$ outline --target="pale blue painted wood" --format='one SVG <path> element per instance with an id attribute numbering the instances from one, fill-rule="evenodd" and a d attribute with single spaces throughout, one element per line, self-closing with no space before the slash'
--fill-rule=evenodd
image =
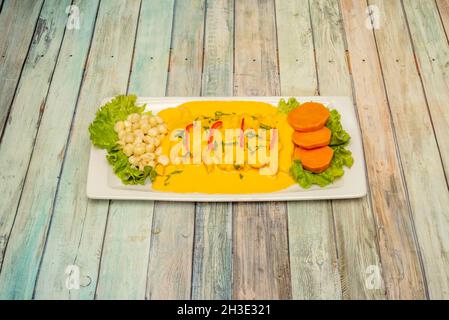
<path id="1" fill-rule="evenodd" d="M 83 83 L 78 101 L 78 105 L 71 132 L 54 208 L 53 217 L 36 289 L 36 298 L 59 299 L 94 299 L 108 210 L 108 201 L 93 201 L 87 199 L 85 190 L 90 146 L 87 129 L 95 114 L 103 98 L 116 95 L 126 91 L 130 68 L 140 5 L 140 0 L 125 1 L 117 0 L 101 1 Z M 81 289 L 68 290 L 65 285 L 66 276 L 65 272 L 67 265 L 76 265 L 80 271 Z"/>
<path id="2" fill-rule="evenodd" d="M 332 207 L 329 201 L 301 201 L 297 202 L 288 202 L 288 234 L 292 295 L 293 299 L 337 299 L 341 298 L 340 276 L 338 270 L 336 245 L 334 239 L 332 212 Z M 297 95 L 312 96 L 318 93 L 318 87 L 313 37 L 309 4 L 301 0 L 276 2 L 276 10 L 281 86 L 281 94 L 287 96 L 293 96 Z"/>
<path id="3" fill-rule="evenodd" d="M 147 291 L 146 297 L 150 299 L 189 299 L 191 295 L 192 251 L 193 245 L 195 209 L 193 203 L 156 202 L 154 212 Z M 167 91 L 168 95 L 181 96 L 198 96 L 201 92 L 201 82 L 205 2 L 201 1 L 178 0 L 175 4 L 175 13 L 172 40 L 172 50 Z"/>
<path id="4" fill-rule="evenodd" d="M 285 202 L 272 202 L 268 203 L 238 203 L 233 205 L 233 299 L 287 299 L 291 298 L 290 268 L 288 254 L 287 215 L 287 206 Z M 234 94 L 239 95 L 277 95 L 280 91 L 277 57 L 276 25 L 274 1 L 259 0 L 235 1 L 235 65 Z"/>
<path id="5" fill-rule="evenodd" d="M 405 180 L 412 210 L 414 226 L 421 251 L 428 291 L 430 299 L 449 299 L 449 293 L 449 213 L 449 194 L 434 130 L 439 132 L 441 138 L 449 142 L 448 128 L 449 122 L 446 120 L 446 128 L 433 128 L 426 103 L 429 101 L 429 108 L 438 108 L 434 101 L 441 97 L 432 97 L 436 89 L 438 95 L 449 97 L 449 80 L 444 89 L 435 83 L 442 80 L 441 76 L 446 73 L 439 68 L 449 67 L 449 49 L 435 3 L 428 1 L 417 3 L 408 1 L 404 2 L 409 20 L 414 43 L 425 41 L 425 46 L 422 42 L 415 46 L 418 59 L 423 66 L 420 71 L 426 87 L 431 89 L 426 91 L 428 97 L 427 101 L 422 88 L 422 83 L 416 66 L 412 43 L 408 33 L 401 32 L 408 27 L 400 0 L 370 0 L 373 5 L 377 5 L 384 14 L 381 18 L 382 29 L 375 30 L 392 117 L 395 127 Z M 438 109 L 430 111 L 440 119 L 433 121 L 436 126 L 444 124 L 444 116 L 448 120 L 447 100 Z M 442 60 L 432 62 L 428 55 L 437 57 Z M 437 42 L 429 40 L 436 35 Z M 448 146 L 442 146 L 441 150 L 444 157 L 444 149 Z M 393 59 L 390 52 L 396 52 Z"/>
<path id="6" fill-rule="evenodd" d="M 379 286 L 375 289 L 367 289 L 365 271 L 371 266 L 376 266 L 382 271 L 377 244 L 376 227 L 369 201 L 366 197 L 361 199 L 338 201 L 332 201 L 333 219 L 335 226 L 335 236 L 337 241 L 338 261 L 339 275 L 341 282 L 341 298 L 346 299 L 385 299 L 385 289 L 381 280 Z M 337 95 L 352 96 L 352 88 L 348 65 L 347 66 L 343 29 L 338 0 L 312 0 L 310 4 L 311 8 L 311 17 L 316 54 L 317 70 L 320 94 L 324 96 Z"/>
<path id="7" fill-rule="evenodd" d="M 1 174 L 0 193 L 3 199 L 0 203 L 0 236 L 5 239 L 4 243 L 7 247 L 2 260 L 0 276 L 0 298 L 31 298 L 34 287 L 34 281 L 38 267 L 40 255 L 35 253 L 43 250 L 44 236 L 50 215 L 37 211 L 24 211 L 19 213 L 16 218 L 15 227 L 10 235 L 16 212 L 34 143 L 40 118 L 45 109 L 45 102 L 61 44 L 67 17 L 64 10 L 71 1 L 47 0 L 44 5 L 36 28 L 30 53 L 27 58 L 0 148 L 0 170 Z M 36 189 L 36 194 L 41 190 Z"/>
<path id="8" fill-rule="evenodd" d="M 230 299 L 232 295 L 232 204 L 226 203 L 197 203 L 196 209 L 192 288 L 192 299 Z M 233 91 L 233 0 L 212 0 L 207 2 L 204 47 L 204 56 L 202 86 L 202 95 L 221 96 L 232 95 Z"/>
<path id="9" fill-rule="evenodd" d="M 449 30 L 445 30 L 441 20 L 439 11 L 434 1 L 425 0 L 419 1 L 411 1 L 407 0 L 402 3 L 406 13 L 418 64 L 420 70 L 435 133 L 438 142 L 445 171 L 447 184 L 449 181 L 449 136 L 448 132 L 449 124 L 449 111 L 447 105 L 449 97 L 449 48 L 447 34 Z M 446 18 L 449 14 L 446 11 L 442 18 Z"/>
<path id="10" fill-rule="evenodd" d="M 154 203 L 150 201 L 112 201 L 110 205 L 108 223 L 106 232 L 96 295 L 96 299 L 145 299 L 147 280 Z M 166 88 L 169 57 L 174 0 L 143 0 L 141 8 L 132 69 L 129 86 L 129 92 L 141 96 L 164 96 Z"/>
<path id="11" fill-rule="evenodd" d="M 349 61 L 353 79 L 354 98 L 358 112 L 364 146 L 366 166 L 370 185 L 370 198 L 376 223 L 376 230 L 382 265 L 382 274 L 385 285 L 387 297 L 391 299 L 421 299 L 426 297 L 425 285 L 422 272 L 420 259 L 410 215 L 410 208 L 404 183 L 397 146 L 382 74 L 375 37 L 372 29 L 359 26 L 366 24 L 366 3 L 354 0 L 344 0 L 339 3 L 346 33 L 346 42 L 350 57 Z M 347 228 L 347 232 L 354 233 L 354 228 Z M 362 231 L 364 226 L 358 223 L 353 226 L 359 226 Z M 349 246 L 350 251 L 355 250 Z"/>
<path id="12" fill-rule="evenodd" d="M 7 119 L 7 115 L 11 105 L 16 87 L 18 83 L 23 64 L 24 64 L 33 35 L 33 32 L 44 0 L 32 0 L 14 1 L 8 0 L 3 3 L 0 19 L 0 138 Z"/>

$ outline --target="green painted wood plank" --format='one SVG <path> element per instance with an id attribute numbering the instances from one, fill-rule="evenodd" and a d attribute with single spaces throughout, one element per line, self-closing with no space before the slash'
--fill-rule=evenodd
<path id="1" fill-rule="evenodd" d="M 96 28 L 92 42 L 80 95 L 67 149 L 54 208 L 51 226 L 34 296 L 40 299 L 94 299 L 108 210 L 108 201 L 94 201 L 86 199 L 86 180 L 89 152 L 91 144 L 88 138 L 87 129 L 95 114 L 103 98 L 120 94 L 126 91 L 131 63 L 140 5 L 140 1 L 136 0 L 124 2 L 119 0 L 101 1 L 96 24 Z M 65 285 L 67 277 L 64 270 L 71 265 L 78 266 L 80 273 L 80 289 L 74 288 L 70 290 Z"/>
<path id="2" fill-rule="evenodd" d="M 194 203 L 155 202 L 149 268 L 148 272 L 147 299 L 189 299 L 191 295 L 191 283 L 195 209 Z M 198 96 L 201 92 L 201 80 L 203 48 L 203 40 L 205 5 L 204 1 L 177 0 L 175 6 L 175 13 L 172 40 L 172 53 L 170 59 L 170 71 L 168 81 L 167 94 L 178 96 Z"/>
<path id="3" fill-rule="evenodd" d="M 397 136 L 406 183 L 413 215 L 413 219 L 421 251 L 429 295 L 430 299 L 445 299 L 449 298 L 449 222 L 449 195 L 437 143 L 434 134 L 419 73 L 416 67 L 413 49 L 409 34 L 402 31 L 408 29 L 400 0 L 374 0 L 369 3 L 378 6 L 382 14 L 380 22 L 383 27 L 375 31 L 389 101 Z M 428 13 L 425 8 L 437 11 L 428 6 L 424 6 L 420 12 L 426 19 L 428 25 L 436 25 L 440 22 L 431 18 L 439 19 L 438 15 Z M 431 43 L 427 45 L 428 49 L 432 47 Z M 443 33 L 439 35 L 444 37 Z"/>
<path id="4" fill-rule="evenodd" d="M 291 292 L 290 269 L 288 255 L 287 222 L 287 207 L 285 203 L 275 202 L 271 203 L 239 203 L 234 205 L 233 236 L 233 299 L 284 299 L 291 298 Z M 235 95 L 278 95 L 280 91 L 276 49 L 276 34 L 274 1 L 251 0 L 235 2 L 235 68 L 234 91 Z"/>
<path id="5" fill-rule="evenodd" d="M 292 299 L 337 299 L 341 298 L 340 277 L 338 271 L 336 246 L 334 239 L 332 213 L 332 208 L 329 201 L 313 201 L 308 202 L 288 202 L 288 230 L 290 265 L 292 284 Z M 276 2 L 276 14 L 279 56 L 281 87 L 282 95 L 312 96 L 318 94 L 318 88 L 310 12 L 308 4 L 301 0 Z"/>
<path id="6" fill-rule="evenodd" d="M 96 299 L 145 299 L 146 285 L 149 257 L 154 203 L 145 201 L 112 201 L 110 205 L 108 223 L 106 232 L 96 295 Z M 142 2 L 129 87 L 129 91 L 139 96 L 161 96 L 165 95 L 170 47 L 174 0 L 143 0 Z"/>
<path id="7" fill-rule="evenodd" d="M 385 299 L 385 290 L 381 276 L 382 269 L 377 245 L 376 226 L 368 198 L 339 201 L 332 201 L 333 214 L 337 244 L 342 293 L 342 299 Z M 312 27 L 313 25 L 320 94 L 324 96 L 335 95 L 352 96 L 352 86 L 346 56 L 344 38 L 344 33 L 338 0 L 311 0 Z M 376 285 L 368 288 L 365 282 L 374 266 L 379 272 Z"/>
<path id="8" fill-rule="evenodd" d="M 281 91 L 283 95 L 312 96 L 318 94 L 318 88 L 315 59 L 314 54 L 314 47 L 310 13 L 308 3 L 302 0 L 295 0 L 291 1 L 282 1 L 276 2 L 276 11 L 277 33 L 279 56 L 279 62 Z"/>
<path id="9" fill-rule="evenodd" d="M 371 29 L 364 27 L 366 22 L 366 3 L 354 0 L 341 0 L 341 5 L 353 79 L 355 96 L 364 145 L 366 163 L 371 193 L 371 202 L 377 225 L 379 248 L 382 261 L 382 270 L 388 299 L 418 299 L 426 296 L 418 249 L 413 230 L 413 226 L 410 215 L 410 205 L 408 201 L 402 174 L 402 170 L 392 125 L 390 112 L 376 46 L 374 35 Z"/>
<path id="10" fill-rule="evenodd" d="M 3 3 L 0 19 L 0 115 L 0 138 L 3 131 L 14 95 L 19 79 L 23 65 L 25 61 L 39 14 L 44 0 L 33 1 L 35 0 L 13 1 L 8 0 Z M 40 20 L 35 37 L 39 34 L 39 28 L 45 25 Z M 36 37 L 33 42 L 39 41 Z"/>
<path id="11" fill-rule="evenodd" d="M 18 89 L 0 147 L 0 166 L 2 174 L 1 178 L 0 193 L 5 196 L 0 205 L 0 237 L 7 240 L 2 241 L 7 248 L 0 259 L 2 261 L 0 277 L 0 297 L 11 298 L 30 297 L 34 286 L 33 278 L 37 270 L 38 261 L 33 260 L 34 254 L 32 246 L 41 244 L 42 236 L 40 232 L 31 233 L 32 226 L 35 222 L 38 229 L 44 229 L 47 215 L 36 212 L 26 212 L 20 215 L 16 215 L 17 208 L 34 144 L 40 119 L 45 109 L 45 102 L 63 37 L 67 15 L 63 12 L 70 1 L 63 1 L 47 0 L 42 10 L 31 49 L 26 61 Z M 21 222 L 29 220 L 28 230 Z M 29 245 L 30 251 L 28 255 L 23 252 Z M 16 216 L 17 221 L 15 228 L 11 231 Z M 27 270 L 28 264 L 30 268 L 26 273 L 22 268 Z M 34 269 L 32 263 L 37 264 Z"/>
<path id="12" fill-rule="evenodd" d="M 404 7 L 410 30 L 418 64 L 425 91 L 435 133 L 440 151 L 446 175 L 446 179 L 449 184 L 449 134 L 447 129 L 449 126 L 449 111 L 447 107 L 447 102 L 449 98 L 449 50 L 448 41 L 443 27 L 434 1 L 423 0 L 414 2 L 410 1 L 404 1 Z"/>
<path id="13" fill-rule="evenodd" d="M 192 284 L 192 299 L 230 299 L 232 295 L 232 205 L 228 203 L 198 203 L 196 205 L 194 250 Z M 233 77 L 233 18 L 234 8 L 232 0 L 209 0 L 207 3 L 204 48 L 204 56 L 202 86 L 202 95 L 221 96 L 232 95 Z"/>

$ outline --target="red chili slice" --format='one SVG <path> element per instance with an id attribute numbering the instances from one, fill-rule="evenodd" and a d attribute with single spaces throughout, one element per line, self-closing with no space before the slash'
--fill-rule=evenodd
<path id="1" fill-rule="evenodd" d="M 211 127 L 209 135 L 208 143 L 209 147 L 209 151 L 210 150 L 212 149 L 213 135 L 213 130 L 214 130 L 222 126 L 223 124 L 223 122 L 221 121 L 216 121 Z"/>
<path id="2" fill-rule="evenodd" d="M 186 137 L 185 141 L 186 147 L 187 152 L 190 152 L 190 140 L 189 131 L 193 129 L 193 123 L 192 123 L 188 125 L 187 125 L 185 129 L 185 139 Z"/>
<path id="3" fill-rule="evenodd" d="M 244 120 L 246 119 L 242 118 L 241 125 L 240 143 L 240 147 L 243 148 L 244 146 L 244 126 L 245 122 Z"/>

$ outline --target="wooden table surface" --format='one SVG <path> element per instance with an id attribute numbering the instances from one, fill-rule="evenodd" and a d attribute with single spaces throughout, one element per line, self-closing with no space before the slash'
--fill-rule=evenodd
<path id="1" fill-rule="evenodd" d="M 449 0 L 127 0 L 0 0 L 0 298 L 5 299 L 145 299 L 318 299 L 449 299 Z M 358 200 L 275 203 L 184 203 L 113 201 L 93 201 L 86 198 L 86 179 L 90 144 L 87 129 L 102 98 L 128 92 L 143 96 L 348 95 L 354 98 L 363 138 L 369 184 L 369 196 Z"/>

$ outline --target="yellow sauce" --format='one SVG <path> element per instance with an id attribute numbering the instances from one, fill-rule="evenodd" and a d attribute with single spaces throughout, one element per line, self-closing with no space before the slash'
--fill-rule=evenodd
<path id="1" fill-rule="evenodd" d="M 242 166 L 227 165 L 183 164 L 170 164 L 163 168 L 158 168 L 159 175 L 153 183 L 152 188 L 160 191 L 186 193 L 195 192 L 213 194 L 265 193 L 279 191 L 289 187 L 295 183 L 289 173 L 294 147 L 291 141 L 293 130 L 288 123 L 286 115 L 279 113 L 278 109 L 267 103 L 248 101 L 196 101 L 183 104 L 177 107 L 164 110 L 158 113 L 167 125 L 169 132 L 181 128 L 185 128 L 194 121 L 200 121 L 205 131 L 218 119 L 223 123 L 219 130 L 232 129 L 240 129 L 243 117 L 245 130 L 252 129 L 256 130 L 261 127 L 278 128 L 279 153 L 278 172 L 273 175 L 261 175 L 259 171 L 259 165 L 252 165 L 246 164 Z M 170 140 L 170 133 L 162 142 L 163 153 L 169 156 L 171 148 L 178 142 Z"/>

